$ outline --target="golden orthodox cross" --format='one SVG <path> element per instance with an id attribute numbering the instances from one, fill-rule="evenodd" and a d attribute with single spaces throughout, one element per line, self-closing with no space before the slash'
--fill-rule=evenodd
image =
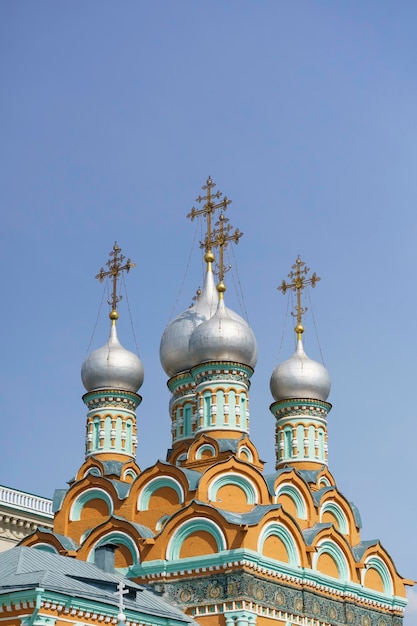
<path id="1" fill-rule="evenodd" d="M 206 201 L 202 209 L 197 209 L 193 207 L 191 211 L 187 216 L 192 221 L 197 217 L 201 215 L 205 216 L 207 223 L 207 232 L 204 245 L 207 254 L 210 250 L 210 244 L 212 236 L 211 222 L 211 218 L 214 211 L 220 209 L 224 211 L 228 208 L 227 207 L 232 201 L 225 196 L 221 201 L 216 203 L 216 200 L 219 200 L 223 194 L 219 191 L 212 193 L 213 188 L 216 186 L 209 175 L 205 185 L 201 189 L 207 193 L 203 196 L 199 195 L 196 200 L 199 204 L 204 201 Z"/>
<path id="2" fill-rule="evenodd" d="M 295 264 L 291 266 L 291 270 L 288 276 L 292 282 L 288 284 L 284 279 L 278 288 L 284 295 L 288 289 L 295 291 L 297 295 L 296 313 L 297 319 L 297 326 L 295 327 L 295 331 L 300 339 L 304 329 L 302 322 L 302 316 L 307 310 L 307 308 L 302 308 L 301 303 L 301 292 L 304 290 L 306 286 L 310 285 L 314 288 L 317 283 L 320 279 L 315 272 L 307 279 L 307 275 L 310 270 L 298 255 Z"/>
<path id="3" fill-rule="evenodd" d="M 109 254 L 110 258 L 106 264 L 109 269 L 106 272 L 102 266 L 99 273 L 95 276 L 101 283 L 106 277 L 110 277 L 113 283 L 111 297 L 108 301 L 112 308 L 110 315 L 111 319 L 118 319 L 117 309 L 117 305 L 122 298 L 122 295 L 117 295 L 117 281 L 123 271 L 129 272 L 131 268 L 137 266 L 129 258 L 123 266 L 125 258 L 116 242 L 115 243 L 112 250 Z"/>
<path id="4" fill-rule="evenodd" d="M 215 225 L 216 227 L 213 232 L 210 241 L 207 237 L 205 241 L 200 244 L 206 248 L 219 247 L 219 282 L 217 289 L 220 293 L 224 292 L 226 288 L 223 281 L 224 281 L 225 268 L 224 263 L 224 249 L 228 244 L 230 242 L 238 243 L 241 236 L 244 234 L 237 229 L 232 233 L 232 227 L 229 223 L 229 219 L 225 217 L 223 213 L 221 213 L 218 220 Z"/>

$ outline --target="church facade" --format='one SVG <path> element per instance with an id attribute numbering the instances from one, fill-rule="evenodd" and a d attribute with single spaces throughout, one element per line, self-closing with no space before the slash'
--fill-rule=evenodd
<path id="1" fill-rule="evenodd" d="M 359 510 L 341 494 L 327 464 L 327 418 L 329 411 L 330 376 L 324 366 L 308 357 L 303 348 L 302 297 L 304 288 L 318 281 L 299 257 L 280 288 L 283 293 L 291 289 L 296 295 L 296 353 L 278 366 L 271 375 L 272 413 L 275 418 L 276 469 L 268 475 L 249 434 L 249 388 L 257 357 L 257 342 L 246 320 L 226 306 L 223 253 L 226 246 L 238 242 L 242 233 L 232 229 L 224 215 L 230 201 L 217 192 L 210 177 L 198 199 L 201 208 L 191 210 L 190 219 L 205 219 L 206 233 L 204 243 L 205 282 L 194 304 L 173 320 L 164 331 L 160 348 L 161 363 L 169 379 L 172 443 L 165 460 L 141 471 L 135 460 L 137 441 L 136 411 L 142 399 L 138 393 L 144 379 L 141 359 L 121 346 L 117 334 L 117 282 L 121 273 L 135 266 L 115 245 L 107 265 L 97 276 L 100 280 L 109 278 L 113 285 L 109 341 L 87 357 L 81 369 L 86 392 L 83 397 L 87 409 L 85 460 L 68 489 L 55 492 L 53 528 L 39 527 L 22 544 L 93 563 L 100 548 L 111 546 L 111 566 L 133 581 L 150 586 L 168 602 L 204 626 L 347 626 L 400 626 L 406 601 L 405 586 L 412 583 L 399 575 L 391 558 L 379 541 L 362 540 Z M 214 261 L 219 262 L 216 277 L 213 271 Z"/>

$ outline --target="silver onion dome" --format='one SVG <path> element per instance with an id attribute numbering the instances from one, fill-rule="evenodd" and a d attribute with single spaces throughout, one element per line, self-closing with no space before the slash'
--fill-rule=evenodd
<path id="1" fill-rule="evenodd" d="M 330 392 L 331 383 L 328 371 L 323 365 L 316 361 L 309 358 L 304 351 L 303 343 L 301 338 L 298 338 L 296 351 L 292 357 L 277 366 L 272 374 L 270 382 L 270 389 L 275 401 L 297 398 L 313 399 L 326 401 Z"/>
<path id="2" fill-rule="evenodd" d="M 247 322 L 236 313 L 225 306 L 224 300 L 220 299 L 216 313 L 208 320 L 198 326 L 191 336 L 189 344 L 191 354 L 194 364 L 212 361 L 231 361 L 255 367 L 257 360 L 257 343 L 253 332 Z"/>
<path id="3" fill-rule="evenodd" d="M 81 372 L 82 381 L 87 391 L 92 391 L 98 389 L 115 389 L 127 391 L 137 392 L 143 383 L 144 377 L 144 371 L 142 363 L 137 355 L 125 349 L 119 342 L 117 335 L 115 320 L 112 321 L 109 340 L 105 345 L 91 353 L 85 360 L 82 365 Z"/>
<path id="4" fill-rule="evenodd" d="M 179 373 L 187 370 L 194 365 L 189 348 L 189 340 L 191 335 L 196 328 L 211 317 L 216 311 L 218 300 L 218 295 L 215 287 L 213 274 L 210 266 L 207 271 L 203 288 L 196 301 L 190 308 L 180 314 L 168 325 L 163 334 L 160 345 L 160 360 L 163 368 L 168 376 L 172 377 Z"/>

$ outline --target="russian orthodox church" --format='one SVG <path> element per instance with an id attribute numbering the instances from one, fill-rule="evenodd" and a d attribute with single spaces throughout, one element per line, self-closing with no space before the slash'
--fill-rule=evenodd
<path id="1" fill-rule="evenodd" d="M 203 243 L 206 278 L 195 302 L 168 325 L 161 338 L 160 359 L 169 381 L 172 443 L 165 460 L 143 470 L 137 465 L 137 411 L 140 407 L 144 370 L 140 358 L 120 345 L 117 333 L 118 278 L 134 266 L 115 244 L 107 265 L 96 278 L 112 280 L 110 335 L 104 346 L 88 355 L 82 366 L 83 400 L 87 408 L 85 461 L 66 490 L 55 491 L 53 530 L 40 527 L 21 543 L 93 564 L 104 557 L 104 569 L 119 571 L 135 583 L 153 588 L 164 600 L 204 626 L 342 626 L 400 626 L 406 601 L 405 585 L 412 583 L 399 575 L 392 560 L 379 541 L 361 540 L 358 509 L 341 494 L 328 467 L 327 418 L 329 411 L 330 376 L 323 365 L 308 357 L 303 347 L 302 292 L 309 285 L 314 287 L 319 278 L 298 258 L 279 289 L 296 293 L 296 352 L 273 370 L 270 385 L 273 400 L 270 409 L 275 419 L 276 469 L 268 475 L 249 434 L 249 389 L 257 358 L 257 342 L 248 322 L 226 305 L 224 247 L 239 241 L 241 233 L 231 227 L 224 215 L 230 200 L 213 190 L 215 185 L 209 177 L 198 200 L 202 209 L 193 209 L 188 217 L 205 219 L 206 233 Z M 126 609 L 127 624 L 135 625 L 139 621 Z"/>

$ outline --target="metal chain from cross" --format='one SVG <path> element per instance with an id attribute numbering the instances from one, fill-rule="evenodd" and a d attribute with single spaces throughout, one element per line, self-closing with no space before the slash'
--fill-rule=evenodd
<path id="1" fill-rule="evenodd" d="M 306 276 L 310 270 L 298 255 L 295 264 L 291 266 L 291 270 L 287 277 L 293 282 L 287 283 L 284 279 L 278 288 L 285 296 L 286 290 L 291 290 L 295 291 L 297 296 L 296 313 L 292 313 L 292 315 L 297 317 L 297 324 L 294 330 L 297 333 L 299 340 L 304 330 L 302 323 L 302 317 L 308 309 L 301 306 L 301 293 L 305 288 L 306 286 L 310 285 L 314 288 L 321 279 L 315 272 L 309 277 Z"/>
<path id="2" fill-rule="evenodd" d="M 107 271 L 102 267 L 99 273 L 94 277 L 101 282 L 108 276 L 113 282 L 111 297 L 108 301 L 112 308 L 110 315 L 110 319 L 118 319 L 117 304 L 122 300 L 122 295 L 117 295 L 117 281 L 123 271 L 129 272 L 129 270 L 137 265 L 128 258 L 124 266 L 123 263 L 125 257 L 122 253 L 116 242 L 115 243 L 112 250 L 109 254 L 110 258 L 106 264 L 109 269 Z"/>
<path id="3" fill-rule="evenodd" d="M 208 254 L 211 248 L 212 232 L 212 216 L 216 210 L 226 211 L 227 207 L 232 201 L 225 196 L 221 201 L 216 203 L 223 195 L 222 192 L 218 191 L 212 194 L 212 191 L 216 185 L 209 176 L 205 184 L 201 189 L 207 193 L 203 196 L 199 195 L 196 200 L 200 205 L 204 200 L 205 202 L 202 209 L 196 209 L 194 206 L 191 211 L 187 216 L 192 221 L 198 216 L 202 215 L 206 218 L 207 230 L 203 246 Z"/>

